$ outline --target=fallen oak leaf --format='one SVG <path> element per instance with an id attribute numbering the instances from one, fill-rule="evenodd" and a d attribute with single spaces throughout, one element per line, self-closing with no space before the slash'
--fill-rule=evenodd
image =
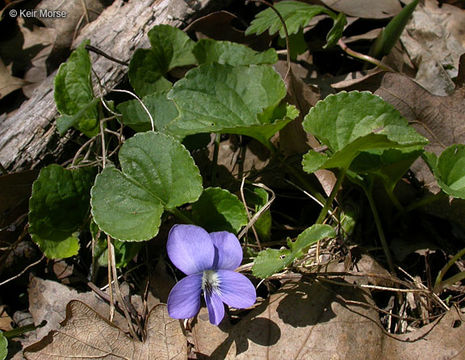
<path id="1" fill-rule="evenodd" d="M 79 301 L 71 301 L 67 306 L 66 312 L 67 316 L 60 329 L 53 331 L 40 341 L 26 348 L 23 353 L 27 360 L 75 359 L 104 359 L 108 360 L 125 359 L 129 360 L 148 359 L 167 359 L 174 360 L 187 359 L 187 344 L 178 320 L 171 319 L 167 313 L 166 306 L 161 304 L 154 307 L 149 314 L 146 326 L 146 340 L 142 342 L 128 338 L 124 332 L 106 320 L 85 304 Z"/>
<path id="2" fill-rule="evenodd" d="M 237 324 L 232 326 L 227 322 L 221 323 L 219 328 L 214 327 L 199 315 L 193 329 L 195 350 L 200 356 L 204 355 L 211 359 L 303 359 L 307 360 L 354 359 L 381 359 L 402 360 L 433 359 L 456 359 L 463 358 L 465 348 L 462 341 L 465 331 L 463 324 L 463 315 L 458 309 L 452 309 L 439 319 L 428 325 L 406 334 L 396 335 L 386 333 L 380 323 L 378 314 L 372 305 L 369 294 L 358 289 L 316 282 L 309 284 L 302 281 L 298 283 L 288 283 L 253 310 Z"/>
<path id="3" fill-rule="evenodd" d="M 4 97 L 10 93 L 22 87 L 29 83 L 22 79 L 12 76 L 11 73 L 1 60 L 0 61 L 0 99 Z"/>

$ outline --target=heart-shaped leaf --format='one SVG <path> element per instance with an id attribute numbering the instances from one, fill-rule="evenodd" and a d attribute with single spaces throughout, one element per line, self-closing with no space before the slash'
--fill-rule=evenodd
<path id="1" fill-rule="evenodd" d="M 367 92 L 359 92 L 355 91 L 350 93 L 344 92 L 329 96 L 324 100 L 317 103 L 305 118 L 303 124 L 306 131 L 316 136 L 328 149 L 328 154 L 318 153 L 312 150 L 304 156 L 303 162 L 304 170 L 310 173 L 323 168 L 341 168 L 348 169 L 354 159 L 363 151 L 394 149 L 402 149 L 406 152 L 419 150 L 428 141 L 407 124 L 407 120 L 403 118 L 397 110 L 377 96 Z"/>
<path id="2" fill-rule="evenodd" d="M 241 201 L 227 190 L 215 187 L 205 189 L 198 201 L 192 204 L 192 215 L 195 223 L 204 228 L 209 232 L 220 231 L 228 231 L 233 233 L 237 233 L 241 227 L 247 224 L 248 218 L 244 206 Z"/>
<path id="3" fill-rule="evenodd" d="M 124 143 L 119 153 L 121 171 L 112 166 L 106 167 L 96 178 L 95 184 L 91 192 L 91 203 L 94 220 L 101 230 L 118 240 L 131 241 L 139 241 L 148 240 L 157 234 L 164 209 L 172 209 L 183 204 L 196 201 L 202 193 L 202 180 L 198 169 L 189 153 L 181 143 L 169 136 L 159 133 L 148 132 L 137 134 Z"/>
<path id="4" fill-rule="evenodd" d="M 212 63 L 228 64 L 233 66 L 257 64 L 275 64 L 278 60 L 277 52 L 273 49 L 269 49 L 264 52 L 257 52 L 250 48 L 244 45 L 227 41 L 218 41 L 211 39 L 200 39 L 194 47 L 193 52 L 199 64 Z"/>
<path id="5" fill-rule="evenodd" d="M 280 76 L 269 65 L 232 66 L 214 63 L 202 65 L 189 71 L 184 79 L 177 82 L 168 94 L 168 98 L 174 100 L 181 115 L 166 126 L 166 130 L 172 134 L 182 136 L 204 132 L 216 132 L 241 134 L 253 137 L 267 145 L 270 137 L 298 115 L 297 110 L 291 106 L 286 106 L 283 100 L 286 95 L 286 88 Z"/>
<path id="6" fill-rule="evenodd" d="M 447 194 L 459 198 L 465 199 L 465 145 L 461 144 L 455 144 L 443 151 L 438 158 L 435 154 L 429 153 L 425 154 L 425 159 L 433 172 L 440 187 Z"/>
<path id="7" fill-rule="evenodd" d="M 88 214 L 89 209 L 90 191 L 95 175 L 95 169 L 83 168 L 75 170 L 65 169 L 58 165 L 52 164 L 42 169 L 32 188 L 32 193 L 29 203 L 29 231 L 34 242 L 36 242 L 48 258 L 64 258 L 76 255 L 79 249 L 79 240 L 76 233 L 83 224 Z"/>
<path id="8" fill-rule="evenodd" d="M 179 115 L 178 111 L 173 101 L 167 99 L 167 92 L 155 92 L 144 97 L 142 101 L 153 118 L 155 129 L 160 132 L 165 132 L 165 127 Z M 140 132 L 151 130 L 151 122 L 147 113 L 138 100 L 129 100 L 118 105 L 117 109 L 122 115 L 122 120 L 123 124 L 129 126 L 134 130 Z"/>
<path id="9" fill-rule="evenodd" d="M 196 64 L 196 60 L 192 52 L 195 42 L 188 37 L 184 32 L 174 27 L 164 24 L 155 26 L 149 31 L 148 35 L 151 45 L 151 49 L 137 49 L 130 62 L 128 74 L 131 85 L 139 96 L 145 96 L 153 92 L 170 89 L 171 83 L 163 76 L 176 67 Z"/>
<path id="10" fill-rule="evenodd" d="M 91 74 L 91 64 L 89 55 L 85 48 L 89 41 L 85 41 L 78 46 L 71 54 L 66 63 L 61 64 L 54 81 L 54 97 L 57 108 L 64 118 L 57 118 L 57 128 L 62 136 L 69 128 L 73 126 L 86 135 L 92 137 L 98 133 L 98 115 L 96 103 L 93 93 Z"/>
<path id="11" fill-rule="evenodd" d="M 284 249 L 280 250 L 274 249 L 267 249 L 260 252 L 254 262 L 252 270 L 254 275 L 261 278 L 266 278 L 282 270 L 286 267 L 293 263 L 295 259 L 300 257 L 304 254 L 304 250 L 318 241 L 327 238 L 337 236 L 335 231 L 330 225 L 315 224 L 300 234 L 294 242 L 288 240 L 289 249 Z"/>

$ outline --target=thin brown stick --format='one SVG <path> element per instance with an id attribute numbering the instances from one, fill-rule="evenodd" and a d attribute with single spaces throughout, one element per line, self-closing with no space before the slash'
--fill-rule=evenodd
<path id="1" fill-rule="evenodd" d="M 34 266 L 40 263 L 45 257 L 45 255 L 41 255 L 43 256 L 38 260 L 30 264 L 19 273 L 16 275 L 0 283 L 0 286 L 4 285 L 9 282 L 18 278 L 21 276 L 28 270 Z"/>
<path id="2" fill-rule="evenodd" d="M 111 240 L 111 237 L 107 235 L 108 243 L 108 249 L 109 257 L 111 257 L 111 268 L 114 281 L 115 288 L 115 292 L 118 302 L 120 303 L 129 327 L 129 331 L 134 340 L 138 338 L 135 332 L 130 315 L 125 302 L 122 296 L 120 287 L 119 286 L 117 271 L 116 266 L 116 262 L 114 246 Z"/>
<path id="3" fill-rule="evenodd" d="M 243 203 L 248 219 L 249 223 L 251 223 L 252 219 L 252 218 L 248 209 L 244 194 L 244 188 L 245 180 L 247 176 L 243 176 L 241 183 L 240 189 L 241 199 Z M 258 246 L 258 248 L 261 252 L 262 248 L 261 247 L 259 238 L 255 228 L 252 223 L 251 227 Z"/>
<path id="4" fill-rule="evenodd" d="M 121 65 L 128 66 L 129 66 L 129 63 L 115 58 L 110 55 L 107 54 L 101 50 L 91 45 L 87 45 L 85 46 L 86 50 L 91 51 L 108 59 Z"/>

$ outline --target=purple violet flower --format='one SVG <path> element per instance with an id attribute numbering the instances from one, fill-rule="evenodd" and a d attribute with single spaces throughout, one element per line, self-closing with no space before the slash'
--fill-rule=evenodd
<path id="1" fill-rule="evenodd" d="M 235 308 L 246 308 L 252 306 L 256 300 L 256 292 L 254 286 L 248 278 L 234 271 L 241 264 L 243 255 L 239 241 L 235 235 L 225 231 L 209 233 L 201 227 L 190 225 L 174 225 L 168 234 L 167 249 L 169 258 L 176 267 L 187 275 L 174 286 L 169 295 L 167 303 L 169 315 L 173 318 L 180 319 L 186 319 L 195 316 L 200 308 L 200 296 L 203 292 L 209 315 L 210 322 L 215 325 L 219 324 L 224 316 L 224 303 Z"/>

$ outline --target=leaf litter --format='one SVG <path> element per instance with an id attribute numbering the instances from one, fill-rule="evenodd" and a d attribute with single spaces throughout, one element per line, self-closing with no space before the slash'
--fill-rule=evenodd
<path id="1" fill-rule="evenodd" d="M 45 318 L 51 319 L 49 327 L 37 330 L 37 340 L 50 330 L 54 330 L 41 341 L 25 349 L 26 359 L 43 359 L 66 358 L 125 358 L 129 359 L 148 358 L 187 358 L 187 354 L 198 357 L 252 359 L 269 358 L 300 358 L 304 359 L 365 358 L 415 359 L 419 357 L 428 358 L 460 358 L 465 355 L 461 340 L 464 336 L 463 313 L 460 309 L 453 307 L 435 320 L 423 322 L 423 328 L 411 321 L 406 334 L 391 334 L 385 330 L 386 325 L 380 321 L 380 311 L 373 299 L 376 291 L 352 287 L 352 283 L 371 285 L 394 286 L 389 282 L 377 282 L 375 277 L 362 274 L 374 273 L 389 277 L 384 269 L 366 270 L 359 261 L 362 280 L 357 282 L 351 277 L 330 278 L 339 284 L 310 276 L 298 282 L 286 280 L 286 273 L 282 278 L 282 286 L 269 283 L 262 301 L 249 311 L 231 310 L 231 320 L 225 320 L 218 329 L 209 324 L 205 309 L 185 329 L 179 322 L 169 318 L 163 305 L 157 306 L 147 317 L 146 342 L 139 342 L 126 336 L 127 328 L 119 329 L 106 320 L 107 309 L 96 312 L 98 306 L 92 303 L 97 299 L 92 293 L 78 294 L 73 290 L 69 295 L 52 290 L 57 284 L 47 284 L 43 293 L 33 289 L 47 281 L 36 278 L 31 282 L 30 307 L 36 324 Z M 440 97 L 429 92 L 405 75 L 390 73 L 378 73 L 346 86 L 374 91 L 394 106 L 408 119 L 417 125 L 417 130 L 430 140 L 430 150 L 437 152 L 452 143 L 464 143 L 462 125 L 463 83 L 457 82 L 457 88 L 451 92 L 451 82 L 447 82 L 449 97 Z M 347 1 L 322 1 L 335 10 L 345 9 L 350 15 L 374 19 L 393 16 L 400 8 L 398 1 L 390 1 L 375 7 L 358 0 L 356 4 Z M 319 146 L 314 139 L 308 139 L 297 122 L 292 122 L 293 130 L 290 126 L 281 130 L 281 137 L 273 140 L 282 143 L 291 156 Z M 288 96 L 300 110 L 314 106 L 321 95 L 318 91 L 302 92 L 309 77 L 305 75 L 297 76 L 293 75 L 287 80 Z M 233 17 L 223 14 L 204 17 L 195 30 L 199 37 L 214 37 L 217 24 L 228 27 L 231 31 L 222 33 L 224 40 L 237 40 L 244 33 L 231 25 Z M 244 146 L 240 141 L 238 146 L 234 136 L 222 140 L 219 164 L 223 163 L 228 181 L 244 173 L 231 171 L 236 167 L 244 165 L 234 160 L 234 151 L 241 151 Z M 267 164 L 251 150 L 253 143 L 245 146 L 246 172 L 255 171 L 260 175 Z M 161 259 L 157 263 L 157 272 L 163 279 L 154 276 L 153 281 L 172 283 L 171 271 L 166 271 Z M 317 177 L 328 195 L 335 181 Z M 71 301 L 66 308 L 66 317 L 60 328 L 57 323 L 64 318 L 64 305 L 71 299 L 82 298 L 84 302 Z M 426 182 L 420 173 L 429 171 L 421 164 L 421 171 L 413 169 L 416 177 Z M 48 304 L 49 298 L 56 298 L 61 304 Z M 254 43 L 253 39 L 242 38 L 241 42 Z M 292 143 L 294 135 L 300 137 L 300 141 Z M 116 322 L 125 323 L 121 315 Z M 412 296 L 419 298 L 418 294 L 412 290 Z M 211 160 L 213 143 L 209 147 Z M 453 205 L 444 204 L 449 211 Z M 406 50 L 410 57 L 414 50 Z M 448 74 L 448 81 L 455 76 Z M 431 188 L 435 185 L 431 177 Z"/>

